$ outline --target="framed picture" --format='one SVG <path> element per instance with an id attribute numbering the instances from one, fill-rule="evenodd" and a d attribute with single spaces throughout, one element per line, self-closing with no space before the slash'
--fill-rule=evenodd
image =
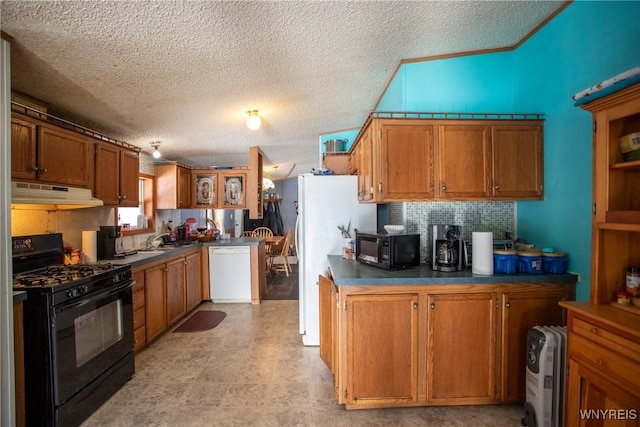
<path id="1" fill-rule="evenodd" d="M 210 175 L 196 175 L 195 181 L 196 191 L 196 206 L 216 206 L 216 192 L 217 176 L 214 174 Z"/>
<path id="2" fill-rule="evenodd" d="M 223 188 L 224 194 L 223 205 L 226 207 L 242 208 L 245 204 L 245 174 L 236 174 L 232 175 L 224 175 L 224 184 Z"/>

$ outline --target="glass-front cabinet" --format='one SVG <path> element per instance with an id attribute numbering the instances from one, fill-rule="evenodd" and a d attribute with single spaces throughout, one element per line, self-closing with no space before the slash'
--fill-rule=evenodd
<path id="1" fill-rule="evenodd" d="M 192 178 L 194 187 L 193 207 L 205 209 L 213 209 L 218 207 L 217 202 L 218 204 L 218 174 L 210 171 L 200 171 L 196 170 L 192 172 Z"/>

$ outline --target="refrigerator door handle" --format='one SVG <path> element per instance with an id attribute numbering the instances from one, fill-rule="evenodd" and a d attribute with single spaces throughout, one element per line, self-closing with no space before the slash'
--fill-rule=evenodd
<path id="1" fill-rule="evenodd" d="M 300 216 L 297 216 L 294 231 L 294 243 L 295 251 L 297 256 L 300 257 L 301 255 L 299 251 L 299 234 L 300 220 Z"/>

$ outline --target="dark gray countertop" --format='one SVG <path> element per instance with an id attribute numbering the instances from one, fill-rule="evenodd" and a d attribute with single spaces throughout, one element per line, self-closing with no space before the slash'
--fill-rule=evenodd
<path id="1" fill-rule="evenodd" d="M 129 264 L 133 267 L 154 262 L 161 261 L 165 259 L 170 259 L 182 254 L 187 253 L 201 247 L 218 246 L 256 246 L 265 241 L 265 238 L 240 237 L 242 238 L 233 238 L 220 240 L 216 240 L 209 242 L 199 242 L 189 245 L 184 245 L 173 247 L 169 250 L 139 251 L 135 254 L 127 256 L 121 259 L 99 261 L 103 263 L 109 262 L 115 264 Z"/>
<path id="2" fill-rule="evenodd" d="M 328 255 L 328 261 L 336 286 L 361 285 L 420 285 L 477 284 L 522 283 L 559 282 L 577 282 L 578 275 L 572 274 L 495 274 L 490 276 L 473 274 L 470 269 L 456 272 L 445 272 L 433 271 L 429 265 L 423 264 L 419 267 L 402 270 L 390 271 L 369 266 L 353 260 L 346 260 L 338 255 Z"/>

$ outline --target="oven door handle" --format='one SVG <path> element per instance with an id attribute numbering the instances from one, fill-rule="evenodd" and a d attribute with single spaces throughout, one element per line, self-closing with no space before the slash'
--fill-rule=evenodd
<path id="1" fill-rule="evenodd" d="M 79 301 L 66 304 L 60 306 L 55 310 L 56 312 L 65 311 L 72 308 L 77 308 L 82 306 L 96 299 L 106 298 L 110 296 L 118 293 L 128 288 L 132 288 L 135 284 L 135 280 L 129 280 L 115 288 L 110 288 L 108 291 L 91 294 Z"/>

